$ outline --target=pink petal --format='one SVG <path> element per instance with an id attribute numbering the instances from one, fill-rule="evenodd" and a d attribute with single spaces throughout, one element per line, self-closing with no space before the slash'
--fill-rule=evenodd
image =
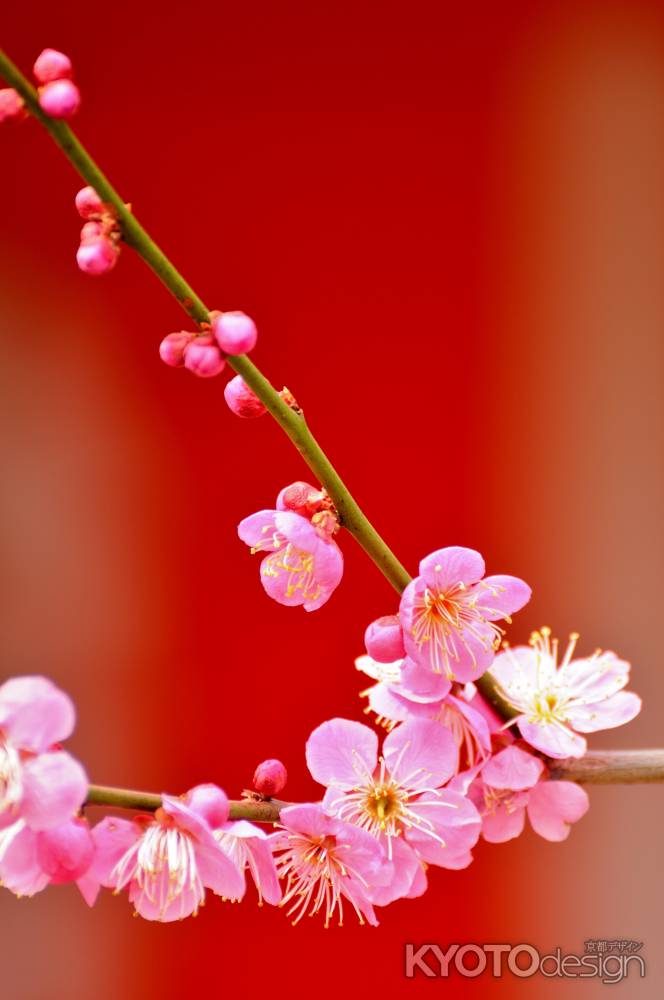
<path id="1" fill-rule="evenodd" d="M 136 843 L 142 835 L 142 831 L 137 823 L 120 818 L 107 816 L 103 819 L 92 829 L 91 833 L 95 849 L 94 857 L 87 877 L 96 881 L 106 887 L 115 887 L 115 880 L 110 880 L 111 873 L 121 859 Z"/>
<path id="2" fill-rule="evenodd" d="M 272 552 L 280 547 L 283 541 L 275 543 L 274 536 L 276 529 L 275 519 L 277 511 L 271 510 L 262 510 L 243 519 L 238 526 L 238 534 L 241 540 L 254 549 L 264 552 Z"/>
<path id="3" fill-rule="evenodd" d="M 76 880 L 76 884 L 83 898 L 89 907 L 92 907 L 95 903 L 100 890 L 100 884 L 91 874 L 87 873 L 80 878 Z"/>
<path id="4" fill-rule="evenodd" d="M 60 825 L 77 813 L 87 797 L 88 785 L 87 777 L 80 763 L 67 752 L 58 751 L 51 753 L 44 753 L 28 761 L 23 767 L 23 793 L 20 805 L 20 811 L 27 824 L 35 830 L 43 830 Z"/>
<path id="5" fill-rule="evenodd" d="M 485 716 L 477 707 L 481 700 L 478 695 L 475 697 L 471 706 L 464 698 L 458 698 L 448 694 L 446 701 L 454 708 L 463 715 L 473 732 L 479 744 L 486 753 L 490 752 L 491 748 L 491 739 L 489 727 Z"/>
<path id="6" fill-rule="evenodd" d="M 252 838 L 246 845 L 250 856 L 249 868 L 261 898 L 271 905 L 278 905 L 282 897 L 282 892 L 276 872 L 271 846 L 265 839 Z"/>
<path id="7" fill-rule="evenodd" d="M 0 687 L 0 727 L 13 745 L 18 749 L 40 753 L 70 736 L 75 724 L 75 709 L 70 698 L 44 677 L 34 676 L 12 678 Z"/>
<path id="8" fill-rule="evenodd" d="M 502 843 L 517 837 L 523 832 L 526 812 L 524 800 L 522 803 L 509 809 L 502 803 L 496 806 L 494 810 L 482 815 L 482 835 L 485 840 L 491 843 Z"/>
<path id="9" fill-rule="evenodd" d="M 314 803 L 305 803 L 300 805 L 290 806 L 282 809 L 280 813 L 280 822 L 286 828 L 304 836 L 318 837 L 330 835 L 335 828 L 336 821 L 326 814 L 320 804 Z M 283 834 L 278 834 L 278 840 L 283 839 Z"/>
<path id="10" fill-rule="evenodd" d="M 632 692 L 620 691 L 614 695 L 596 703 L 582 705 L 573 703 L 569 706 L 567 714 L 574 729 L 580 732 L 591 732 L 604 729 L 614 728 L 630 721 L 638 715 L 641 709 L 641 699 Z"/>
<path id="11" fill-rule="evenodd" d="M 526 742 L 549 756 L 561 759 L 568 757 L 580 757 L 584 755 L 587 745 L 585 739 L 574 732 L 564 724 L 552 722 L 529 722 L 526 716 L 519 716 L 516 720 L 521 735 Z"/>
<path id="12" fill-rule="evenodd" d="M 531 588 L 521 579 L 506 575 L 495 575 L 485 578 L 474 590 L 474 595 L 478 597 L 477 608 L 485 619 L 491 621 L 508 618 L 527 604 L 532 594 Z"/>
<path id="13" fill-rule="evenodd" d="M 490 668 L 492 676 L 500 683 L 503 688 L 507 689 L 516 678 L 523 676 L 534 681 L 537 675 L 538 661 L 538 653 L 529 646 L 517 646 L 498 653 L 495 657 Z"/>
<path id="14" fill-rule="evenodd" d="M 213 847 L 198 843 L 195 848 L 197 870 L 204 886 L 223 898 L 239 900 L 244 896 L 246 889 L 246 883 L 244 875 L 236 864 L 223 850 L 215 841 Z"/>
<path id="15" fill-rule="evenodd" d="M 171 902 L 163 906 L 158 902 L 154 902 L 141 890 L 136 882 L 132 882 L 129 891 L 129 899 L 138 914 L 147 920 L 163 922 L 171 922 L 185 918 L 197 912 L 204 898 L 204 891 L 185 889 L 177 894 Z M 168 869 L 164 868 L 160 874 L 156 876 L 154 895 L 157 900 L 169 898 L 170 883 Z"/>
<path id="16" fill-rule="evenodd" d="M 415 890 L 421 885 L 420 874 L 423 874 L 422 865 L 414 850 L 405 842 L 403 837 L 392 838 L 392 855 L 391 862 L 386 858 L 384 864 L 385 870 L 389 872 L 389 878 L 385 883 L 378 885 L 371 885 L 368 893 L 372 902 L 376 905 L 384 906 L 400 898 L 409 897 L 415 882 Z"/>
<path id="17" fill-rule="evenodd" d="M 53 884 L 64 884 L 81 878 L 89 869 L 93 860 L 95 851 L 94 844 L 87 821 L 83 819 L 73 819 L 52 829 L 38 832 L 36 844 L 38 863 Z"/>
<path id="18" fill-rule="evenodd" d="M 370 707 L 377 715 L 396 722 L 403 721 L 414 716 L 428 718 L 431 714 L 431 705 L 412 702 L 395 694 L 392 688 L 386 684 L 376 684 L 368 691 L 368 702 Z"/>
<path id="19" fill-rule="evenodd" d="M 299 549 L 308 552 L 313 552 L 319 543 L 328 544 L 322 541 L 310 521 L 301 515 L 291 511 L 277 511 L 275 515 L 275 524 L 278 531 L 292 544 Z"/>
<path id="20" fill-rule="evenodd" d="M 482 771 L 482 778 L 487 785 L 499 789 L 510 789 L 516 791 L 525 790 L 536 784 L 544 769 L 544 765 L 540 759 L 516 746 L 509 746 L 504 749 L 489 759 Z"/>
<path id="21" fill-rule="evenodd" d="M 552 841 L 562 841 L 568 836 L 571 823 L 576 822 L 586 813 L 589 807 L 588 795 L 583 788 L 573 782 L 549 780 L 540 783 L 530 791 L 527 809 L 529 820 L 534 830 L 545 839 Z"/>
<path id="22" fill-rule="evenodd" d="M 387 767 L 394 779 L 412 788 L 423 787 L 437 787 L 445 783 L 455 772 L 458 759 L 458 749 L 452 733 L 438 722 L 430 720 L 409 720 L 393 730 L 384 740 L 383 751 Z"/>
<path id="23" fill-rule="evenodd" d="M 16 833 L 10 837 L 10 830 L 4 833 L 5 842 L 0 857 L 0 880 L 5 887 L 18 896 L 31 896 L 45 888 L 49 882 L 49 876 L 43 872 L 37 856 L 37 834 L 23 825 L 19 821 L 16 825 Z"/>
<path id="24" fill-rule="evenodd" d="M 187 792 L 185 800 L 188 807 L 209 825 L 211 829 L 215 829 L 225 824 L 229 816 L 229 803 L 225 792 L 217 786 L 211 783 L 207 783 L 196 786 Z"/>
<path id="25" fill-rule="evenodd" d="M 408 657 L 403 661 L 399 686 L 403 690 L 403 694 L 414 701 L 427 702 L 441 701 L 449 692 L 451 688 L 451 681 L 443 674 L 432 673 L 431 668 L 415 661 Z"/>
<path id="26" fill-rule="evenodd" d="M 630 663 L 619 658 L 612 652 L 606 652 L 591 657 L 572 660 L 560 668 L 559 680 L 571 689 L 575 698 L 589 702 L 597 702 L 618 692 L 628 683 L 630 671 Z"/>
<path id="27" fill-rule="evenodd" d="M 481 580 L 485 572 L 485 564 L 483 558 L 477 551 L 468 548 L 452 546 L 434 551 L 419 563 L 419 572 L 427 586 L 438 591 L 444 592 L 461 583 L 467 586 L 471 585 Z"/>
<path id="28" fill-rule="evenodd" d="M 458 867 L 458 858 L 463 857 L 463 868 L 468 862 L 468 853 L 478 840 L 482 825 L 481 818 L 476 808 L 468 798 L 455 792 L 444 789 L 435 796 L 427 792 L 409 806 L 420 820 L 420 828 L 406 829 L 404 835 L 407 841 L 424 861 L 442 867 Z M 425 831 L 430 826 L 436 835 L 442 839 L 443 843 Z"/>
<path id="29" fill-rule="evenodd" d="M 377 765 L 378 753 L 378 739 L 376 734 L 366 726 L 353 721 L 336 718 L 320 725 L 312 733 L 306 745 L 306 759 L 310 772 L 315 780 L 324 785 L 333 785 L 338 788 L 351 788 L 372 775 Z"/>

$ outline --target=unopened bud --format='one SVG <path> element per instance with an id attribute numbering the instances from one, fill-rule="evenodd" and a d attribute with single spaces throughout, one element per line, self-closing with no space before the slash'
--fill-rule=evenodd
<path id="1" fill-rule="evenodd" d="M 39 104 L 43 111 L 51 117 L 58 119 L 67 119 L 71 117 L 77 112 L 81 102 L 81 96 L 77 86 L 71 80 L 59 79 L 44 85 L 39 92 Z"/>
<path id="2" fill-rule="evenodd" d="M 38 83 L 43 84 L 72 77 L 72 65 L 70 59 L 63 53 L 50 48 L 45 48 L 41 53 L 36 60 L 33 66 L 33 72 Z"/>
<path id="3" fill-rule="evenodd" d="M 23 100 L 16 90 L 12 88 L 2 88 L 0 91 L 0 124 L 6 121 L 23 119 L 27 114 Z"/>
<path id="4" fill-rule="evenodd" d="M 229 408 L 235 415 L 245 418 L 253 418 L 261 416 L 266 413 L 266 407 L 244 381 L 241 375 L 237 375 L 227 383 L 224 389 L 224 397 Z"/>
<path id="5" fill-rule="evenodd" d="M 195 375 L 206 378 L 218 375 L 225 366 L 225 361 L 216 345 L 210 336 L 196 337 L 184 350 L 184 366 Z"/>
<path id="6" fill-rule="evenodd" d="M 77 264 L 81 271 L 92 276 L 99 276 L 107 273 L 112 270 L 116 263 L 119 255 L 118 249 L 105 237 L 100 237 L 87 239 L 80 245 L 76 255 Z"/>
<path id="7" fill-rule="evenodd" d="M 180 367 L 184 365 L 184 354 L 185 350 L 195 337 L 195 334 L 187 331 L 180 331 L 166 336 L 162 341 L 159 347 L 159 353 L 162 361 L 172 367 Z"/>
<path id="8" fill-rule="evenodd" d="M 390 663 L 403 658 L 405 654 L 402 629 L 397 615 L 380 617 L 370 624 L 366 630 L 364 638 L 366 648 L 370 657 L 380 663 Z"/>
<path id="9" fill-rule="evenodd" d="M 257 329 L 252 319 L 244 313 L 239 311 L 232 311 L 215 315 L 212 321 L 212 330 L 219 346 L 228 355 L 238 355 L 247 353 L 254 348 L 257 340 Z"/>
<path id="10" fill-rule="evenodd" d="M 277 510 L 292 511 L 309 518 L 326 507 L 326 493 L 302 481 L 297 481 L 282 489 L 277 498 L 276 506 Z"/>
<path id="11" fill-rule="evenodd" d="M 259 764 L 254 773 L 253 782 L 255 790 L 265 797 L 272 797 L 280 793 L 286 785 L 287 779 L 287 772 L 283 763 L 276 759 L 268 759 Z"/>
<path id="12" fill-rule="evenodd" d="M 80 215 L 84 219 L 90 219 L 101 214 L 104 209 L 103 202 L 93 187 L 87 186 L 79 190 L 75 198 L 75 205 Z"/>

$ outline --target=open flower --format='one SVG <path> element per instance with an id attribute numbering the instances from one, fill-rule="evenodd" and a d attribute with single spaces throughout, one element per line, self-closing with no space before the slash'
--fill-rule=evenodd
<path id="1" fill-rule="evenodd" d="M 44 830 L 64 823 L 77 813 L 87 795 L 88 783 L 83 767 L 68 753 L 56 748 L 60 741 L 66 739 L 74 729 L 75 711 L 70 698 L 45 678 L 36 676 L 12 678 L 0 686 L 0 829 L 21 821 L 34 830 Z"/>
<path id="2" fill-rule="evenodd" d="M 272 837 L 279 877 L 287 881 L 281 906 L 290 906 L 287 912 L 295 926 L 305 914 L 323 913 L 326 929 L 336 914 L 340 926 L 343 922 L 344 901 L 350 904 L 361 924 L 377 925 L 371 894 L 373 886 L 384 883 L 391 875 L 391 867 L 386 861 L 383 849 L 376 839 L 359 828 L 329 816 L 319 804 L 302 804 L 281 809 L 280 831 Z"/>
<path id="3" fill-rule="evenodd" d="M 107 817 L 93 829 L 93 833 L 97 854 L 91 871 L 100 883 L 118 892 L 128 887 L 129 897 L 137 913 L 146 919 L 168 922 L 196 914 L 204 901 L 206 888 L 227 899 L 241 899 L 245 890 L 245 880 L 237 865 L 222 849 L 215 839 L 208 821 L 210 811 L 206 804 L 197 803 L 194 788 L 183 800 L 163 794 L 162 804 L 153 817 L 141 817 L 131 821 Z"/>
<path id="4" fill-rule="evenodd" d="M 292 606 L 302 605 L 307 612 L 318 609 L 327 601 L 341 580 L 343 573 L 343 556 L 332 535 L 338 525 L 333 515 L 327 510 L 318 511 L 310 519 L 298 513 L 286 510 L 263 510 L 244 519 L 238 526 L 239 537 L 255 552 L 267 553 L 261 564 L 261 582 L 268 595 L 281 604 Z"/>
<path id="5" fill-rule="evenodd" d="M 414 660 L 437 674 L 444 674 L 446 678 L 463 682 L 472 681 L 484 673 L 492 661 L 495 649 L 504 632 L 496 623 L 501 620 L 511 621 L 510 616 L 524 606 L 530 598 L 531 590 L 522 580 L 509 576 L 484 577 L 485 565 L 482 556 L 474 550 L 460 547 L 448 547 L 433 552 L 420 562 L 419 575 L 410 582 L 402 595 L 399 612 L 406 652 Z"/>
<path id="6" fill-rule="evenodd" d="M 588 658 L 572 659 L 579 635 L 572 634 L 560 666 L 558 662 L 558 641 L 551 638 L 549 628 L 543 628 L 532 636 L 530 646 L 509 648 L 497 655 L 490 671 L 499 684 L 501 694 L 519 713 L 514 719 L 524 740 L 537 749 L 555 758 L 582 757 L 586 750 L 586 739 L 581 734 L 619 726 L 633 719 L 640 710 L 642 701 L 635 693 L 623 691 L 629 677 L 630 665 L 611 652 L 598 651 Z"/>
<path id="7" fill-rule="evenodd" d="M 579 820 L 588 810 L 589 802 L 587 794 L 583 788 L 573 782 L 547 779 L 545 766 L 540 759 L 517 746 L 511 745 L 494 755 L 481 769 L 470 785 L 468 795 L 475 803 L 482 817 L 482 837 L 489 842 L 499 843 L 515 838 L 524 830 L 526 813 L 535 832 L 549 841 L 562 841 L 569 835 L 570 824 Z"/>
<path id="8" fill-rule="evenodd" d="M 450 682 L 442 675 L 436 675 L 416 665 L 407 658 L 390 664 L 379 663 L 366 656 L 360 656 L 355 661 L 357 669 L 378 681 L 360 694 L 368 698 L 369 709 L 375 713 L 377 722 L 389 731 L 399 723 L 412 719 L 428 719 L 437 721 L 452 733 L 458 749 L 458 760 L 456 768 L 469 769 L 489 755 L 491 750 L 490 729 L 485 714 L 477 708 L 483 701 L 472 684 L 452 695 Z M 500 728 L 501 722 L 497 721 L 495 728 Z"/>
<path id="9" fill-rule="evenodd" d="M 390 860 L 394 855 L 396 843 L 410 849 L 411 859 L 450 868 L 463 868 L 473 860 L 469 850 L 477 841 L 481 824 L 477 810 L 463 795 L 443 787 L 456 771 L 457 747 L 453 735 L 438 723 L 430 720 L 411 720 L 399 726 L 385 737 L 382 756 L 378 756 L 378 739 L 374 731 L 359 723 L 343 719 L 334 719 L 322 724 L 311 734 L 306 747 L 307 764 L 313 777 L 327 788 L 323 802 L 325 811 L 341 820 L 357 825 L 384 843 Z"/>

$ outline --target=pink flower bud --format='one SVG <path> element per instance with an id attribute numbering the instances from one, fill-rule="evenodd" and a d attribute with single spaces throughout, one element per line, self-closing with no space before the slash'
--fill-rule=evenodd
<path id="1" fill-rule="evenodd" d="M 72 81 L 65 79 L 60 79 L 46 84 L 39 91 L 39 103 L 43 111 L 51 117 L 59 119 L 68 119 L 76 113 L 80 105 L 81 97 L 78 88 Z"/>
<path id="2" fill-rule="evenodd" d="M 104 236 L 89 239 L 81 243 L 76 255 L 77 264 L 81 271 L 90 275 L 97 276 L 105 274 L 112 270 L 116 263 L 119 253 L 118 249 Z"/>
<path id="3" fill-rule="evenodd" d="M 379 618 L 370 624 L 366 630 L 364 638 L 366 648 L 370 657 L 380 663 L 389 663 L 404 658 L 405 652 L 402 630 L 398 616 L 392 615 Z"/>
<path id="4" fill-rule="evenodd" d="M 258 417 L 266 413 L 266 408 L 260 400 L 246 384 L 240 375 L 236 375 L 227 384 L 224 389 L 224 396 L 230 410 L 239 417 L 248 418 Z"/>
<path id="5" fill-rule="evenodd" d="M 282 489 L 278 495 L 276 505 L 277 510 L 286 510 L 298 513 L 305 517 L 310 518 L 316 513 L 324 508 L 326 495 L 323 491 L 317 490 L 306 482 L 298 481 Z"/>
<path id="6" fill-rule="evenodd" d="M 259 764 L 254 773 L 253 782 L 255 790 L 266 797 L 271 797 L 280 793 L 286 785 L 287 779 L 287 772 L 283 763 L 276 759 L 268 759 Z"/>
<path id="7" fill-rule="evenodd" d="M 184 365 L 184 355 L 185 349 L 191 342 L 195 338 L 196 334 L 185 331 L 180 331 L 166 336 L 162 341 L 159 347 L 159 353 L 163 362 L 172 367 L 179 367 Z"/>
<path id="8" fill-rule="evenodd" d="M 14 88 L 2 88 L 0 91 L 0 124 L 5 121 L 14 120 L 19 120 L 27 115 L 23 100 Z"/>
<path id="9" fill-rule="evenodd" d="M 86 243 L 100 238 L 105 236 L 103 227 L 100 222 L 95 221 L 91 221 L 84 224 L 81 230 L 81 235 L 80 237 L 81 243 Z"/>
<path id="10" fill-rule="evenodd" d="M 86 820 L 77 818 L 57 827 L 41 832 L 37 835 L 36 849 L 38 863 L 53 884 L 62 884 L 76 880 L 86 873 L 92 862 L 95 853 L 94 842 Z"/>
<path id="11" fill-rule="evenodd" d="M 190 371 L 200 377 L 213 377 L 219 374 L 225 366 L 225 361 L 216 345 L 212 342 L 212 338 L 208 336 L 201 336 L 194 339 L 186 348 L 184 352 L 184 366 Z"/>
<path id="12" fill-rule="evenodd" d="M 38 83 L 43 84 L 71 77 L 72 73 L 72 65 L 70 59 L 64 54 L 54 49 L 46 48 L 41 53 L 36 60 L 33 67 L 33 72 Z"/>
<path id="13" fill-rule="evenodd" d="M 75 204 L 80 216 L 84 219 L 89 219 L 103 212 L 103 203 L 94 188 L 90 186 L 86 186 L 78 191 L 75 198 Z"/>
<path id="14" fill-rule="evenodd" d="M 185 797 L 185 801 L 193 810 L 204 818 L 214 830 L 221 826 L 229 819 L 229 803 L 226 794 L 214 784 L 202 784 L 190 790 Z"/>
<path id="15" fill-rule="evenodd" d="M 220 348 L 227 354 L 236 355 L 247 353 L 253 349 L 257 340 L 257 329 L 252 319 L 241 311 L 232 311 L 217 315 L 212 321 L 212 329 Z"/>

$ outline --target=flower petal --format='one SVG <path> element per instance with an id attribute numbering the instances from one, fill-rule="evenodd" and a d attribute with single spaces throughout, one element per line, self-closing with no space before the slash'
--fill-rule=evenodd
<path id="1" fill-rule="evenodd" d="M 14 747 L 35 753 L 41 753 L 70 736 L 75 725 L 75 710 L 71 699 L 46 678 L 38 676 L 25 676 L 11 679 L 0 686 L 0 727 Z"/>
<path id="2" fill-rule="evenodd" d="M 312 733 L 306 745 L 306 759 L 310 772 L 316 781 L 324 785 L 331 785 L 338 788 L 351 788 L 372 775 L 377 765 L 378 753 L 378 739 L 376 734 L 366 726 L 350 720 L 336 718 L 320 725 Z"/>
<path id="3" fill-rule="evenodd" d="M 630 664 L 626 661 L 619 658 L 612 652 L 605 652 L 587 658 L 571 660 L 560 668 L 558 676 L 559 682 L 570 689 L 575 700 L 582 700 L 587 703 L 597 702 L 618 692 L 629 682 Z"/>
<path id="4" fill-rule="evenodd" d="M 427 702 L 441 701 L 451 690 L 451 681 L 443 674 L 433 674 L 430 668 L 408 657 L 403 661 L 399 686 L 405 696 L 414 701 Z"/>
<path id="5" fill-rule="evenodd" d="M 246 881 L 244 875 L 236 864 L 215 841 L 213 846 L 197 843 L 195 848 L 196 866 L 203 885 L 218 895 L 228 899 L 241 900 L 246 890 Z"/>
<path id="6" fill-rule="evenodd" d="M 545 839 L 552 841 L 562 841 L 568 836 L 571 823 L 578 821 L 587 811 L 589 807 L 588 795 L 583 788 L 573 782 L 548 780 L 540 783 L 530 791 L 527 809 L 529 820 L 534 830 Z"/>
<path id="7" fill-rule="evenodd" d="M 35 830 L 43 830 L 60 825 L 77 813 L 87 797 L 88 781 L 84 769 L 78 761 L 67 752 L 58 751 L 51 753 L 44 753 L 30 760 L 24 765 L 22 778 L 23 786 L 23 793 L 20 805 L 20 812 L 28 825 Z"/>
<path id="8" fill-rule="evenodd" d="M 434 551 L 419 563 L 419 572 L 427 586 L 438 591 L 444 592 L 461 583 L 467 586 L 477 583 L 485 574 L 485 563 L 480 553 L 472 549 L 456 546 L 451 546 Z"/>
<path id="9" fill-rule="evenodd" d="M 123 856 L 134 846 L 141 836 L 142 831 L 137 823 L 125 819 L 107 816 L 94 826 L 91 833 L 95 848 L 95 855 L 86 878 L 95 879 L 100 884 L 106 887 L 115 887 L 115 879 L 111 879 L 111 873 Z"/>
<path id="10" fill-rule="evenodd" d="M 253 837 L 247 843 L 247 848 L 249 855 L 249 868 L 261 898 L 271 905 L 278 905 L 282 897 L 282 890 L 276 872 L 275 864 L 270 844 L 264 839 Z"/>
<path id="11" fill-rule="evenodd" d="M 579 757 L 584 755 L 587 746 L 586 740 L 564 724 L 555 722 L 529 722 L 526 716 L 519 716 L 515 721 L 524 740 L 532 746 L 554 758 Z"/>
<path id="12" fill-rule="evenodd" d="M 519 836 L 523 831 L 525 824 L 526 804 L 524 800 L 521 803 L 509 809 L 503 804 L 499 804 L 491 811 L 482 816 L 482 838 L 491 843 L 502 843 Z"/>
<path id="13" fill-rule="evenodd" d="M 520 791 L 530 788 L 536 784 L 544 770 L 544 765 L 540 759 L 514 745 L 507 747 L 489 759 L 482 771 L 482 778 L 486 784 L 493 788 Z"/>
<path id="14" fill-rule="evenodd" d="M 436 795 L 425 794 L 409 804 L 419 821 L 418 826 L 406 829 L 404 835 L 407 841 L 424 861 L 442 867 L 465 867 L 469 860 L 468 853 L 478 840 L 482 824 L 480 815 L 471 801 L 463 795 L 444 789 Z M 458 865 L 462 857 L 463 863 Z"/>
<path id="15" fill-rule="evenodd" d="M 263 552 L 272 552 L 284 545 L 283 540 L 275 540 L 276 526 L 275 520 L 276 510 L 262 510 L 243 519 L 238 526 L 238 534 L 241 540 L 255 550 L 259 550 Z"/>
<path id="16" fill-rule="evenodd" d="M 619 691 L 614 695 L 596 703 L 580 705 L 572 703 L 567 710 L 571 725 L 576 730 L 583 733 L 612 728 L 622 725 L 630 721 L 638 715 L 642 705 L 640 697 L 632 692 Z"/>
<path id="17" fill-rule="evenodd" d="M 458 749 L 452 733 L 439 722 L 419 719 L 407 721 L 393 730 L 384 740 L 383 751 L 387 767 L 394 779 L 410 788 L 426 787 L 435 788 L 445 783 L 455 772 L 458 760 Z"/>
<path id="18" fill-rule="evenodd" d="M 531 598 L 532 590 L 523 580 L 512 576 L 504 575 L 487 576 L 474 590 L 474 594 L 477 598 L 477 608 L 485 619 L 491 621 L 507 618 L 525 606 Z"/>
<path id="19" fill-rule="evenodd" d="M 42 869 L 37 856 L 37 834 L 19 821 L 14 826 L 5 830 L 0 838 L 0 880 L 5 887 L 18 896 L 31 896 L 44 889 L 49 883 L 49 877 Z"/>

